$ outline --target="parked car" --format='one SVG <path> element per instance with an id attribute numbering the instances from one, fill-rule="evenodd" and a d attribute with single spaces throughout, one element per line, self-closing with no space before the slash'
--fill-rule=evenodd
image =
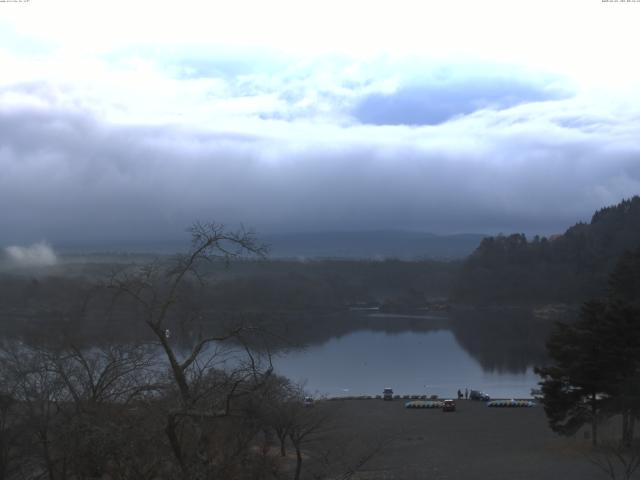
<path id="1" fill-rule="evenodd" d="M 383 400 L 393 400 L 394 392 L 393 394 L 393 389 L 389 388 L 384 388 L 383 393 Z"/>
<path id="2" fill-rule="evenodd" d="M 445 412 L 455 412 L 456 410 L 456 404 L 454 400 L 449 399 L 444 401 L 442 405 L 442 411 Z"/>
<path id="3" fill-rule="evenodd" d="M 491 397 L 487 394 L 483 392 L 475 390 L 471 390 L 469 394 L 469 399 L 472 400 L 489 401 Z"/>
<path id="4" fill-rule="evenodd" d="M 314 405 L 314 400 L 312 397 L 308 396 L 306 396 L 305 398 L 304 396 L 303 403 L 304 407 L 313 407 Z"/>

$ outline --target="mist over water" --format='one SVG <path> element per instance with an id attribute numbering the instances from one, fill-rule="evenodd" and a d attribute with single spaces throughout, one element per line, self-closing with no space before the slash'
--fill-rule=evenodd
<path id="1" fill-rule="evenodd" d="M 18 267 L 49 267 L 58 264 L 58 258 L 52 247 L 45 242 L 39 242 L 28 246 L 9 246 L 4 249 L 4 256 L 9 266 Z"/>

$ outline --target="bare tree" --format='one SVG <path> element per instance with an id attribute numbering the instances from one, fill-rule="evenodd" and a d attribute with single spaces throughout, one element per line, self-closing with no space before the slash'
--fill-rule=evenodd
<path id="1" fill-rule="evenodd" d="M 263 406 L 263 413 L 267 428 L 273 432 L 278 440 L 279 446 L 279 454 L 282 458 L 286 456 L 286 445 L 290 430 L 295 419 L 295 414 L 297 410 L 297 403 L 302 403 L 301 391 L 297 386 L 292 384 L 288 379 L 274 375 L 270 380 L 274 387 L 269 391 L 265 392 L 268 396 L 264 399 Z"/>
<path id="2" fill-rule="evenodd" d="M 125 449 L 139 441 L 146 443 L 148 439 L 138 435 L 126 438 L 126 425 L 134 422 L 130 405 L 147 397 L 158 388 L 149 367 L 151 360 L 149 352 L 141 346 L 119 346 L 95 347 L 86 351 L 72 347 L 60 349 L 28 345 L 18 342 L 6 342 L 0 350 L 0 366 L 3 373 L 3 387 L 11 386 L 11 394 L 7 401 L 9 410 L 4 424 L 20 425 L 20 443 L 13 443 L 14 450 L 18 450 L 21 460 L 20 468 L 26 478 L 46 477 L 51 480 L 68 478 L 73 475 L 82 478 L 104 472 L 109 462 L 122 458 Z"/>
<path id="3" fill-rule="evenodd" d="M 281 390 L 287 397 L 279 403 L 271 404 L 271 408 L 278 406 L 281 410 L 275 421 L 281 423 L 271 424 L 275 430 L 277 424 L 286 434 L 295 452 L 295 463 L 292 474 L 293 479 L 312 478 L 316 480 L 335 479 L 349 480 L 372 459 L 380 453 L 384 447 L 394 440 L 395 436 L 388 435 L 378 439 L 364 439 L 340 428 L 339 416 L 340 404 L 321 400 L 311 406 L 302 402 L 306 394 L 300 385 L 289 385 L 287 389 Z M 275 416 L 270 416 L 272 423 Z"/>
<path id="4" fill-rule="evenodd" d="M 92 289 L 102 309 L 107 292 L 112 299 L 110 313 L 119 309 L 124 318 L 135 318 L 154 341 L 147 344 L 108 344 L 104 342 L 87 348 L 79 345 L 81 334 L 57 339 L 55 346 L 36 346 L 16 341 L 0 344 L 0 478 L 87 479 L 108 476 L 118 480 L 178 478 L 188 479 L 243 478 L 256 480 L 279 479 L 285 474 L 300 480 L 304 459 L 305 476 L 313 478 L 349 478 L 376 453 L 370 449 L 358 456 L 346 458 L 334 467 L 341 454 L 320 441 L 324 436 L 333 446 L 346 444 L 335 441 L 332 421 L 334 409 L 325 404 L 312 408 L 303 407 L 304 389 L 273 373 L 269 349 L 255 350 L 261 331 L 245 320 L 223 328 L 200 323 L 197 338 L 193 340 L 193 319 L 209 319 L 194 295 L 205 291 L 206 278 L 217 266 L 246 254 L 262 256 L 266 252 L 249 231 L 230 232 L 218 224 L 195 224 L 191 230 L 192 244 L 190 251 L 167 262 L 156 261 L 127 267 L 111 275 L 104 290 Z M 274 432 L 279 439 L 281 456 L 269 452 Z M 77 316 L 80 326 L 90 302 L 85 300 Z M 296 452 L 295 460 L 286 457 L 287 444 Z M 184 342 L 179 336 L 188 330 L 191 342 Z"/>
<path id="5" fill-rule="evenodd" d="M 207 475 L 210 479 L 215 472 L 221 473 L 230 464 L 225 459 L 236 457 L 247 450 L 249 439 L 255 436 L 256 426 L 250 421 L 246 409 L 251 395 L 263 388 L 272 371 L 270 364 L 265 367 L 256 359 L 250 348 L 243 344 L 243 360 L 236 359 L 230 371 L 217 366 L 216 355 L 208 350 L 212 346 L 233 341 L 242 346 L 244 337 L 253 331 L 250 325 L 236 325 L 224 333 L 201 337 L 185 351 L 172 342 L 171 320 L 177 316 L 180 323 L 184 323 L 183 294 L 188 285 L 204 285 L 207 265 L 216 260 L 226 263 L 245 254 L 263 256 L 267 250 L 256 241 L 254 234 L 243 229 L 233 232 L 216 223 L 196 223 L 190 230 L 192 241 L 190 252 L 176 258 L 169 265 L 157 262 L 128 269 L 113 275 L 108 285 L 116 294 L 116 298 L 125 297 L 139 309 L 143 321 L 153 334 L 168 363 L 171 381 L 176 390 L 176 403 L 167 409 L 165 432 L 175 458 L 185 479 Z M 243 437 L 242 446 L 231 452 L 226 448 L 229 444 L 221 440 L 225 427 L 235 429 L 236 439 Z M 245 437 L 240 436 L 240 429 L 246 433 Z"/>
<path id="6" fill-rule="evenodd" d="M 13 397 L 20 407 L 14 412 L 23 429 L 24 437 L 24 455 L 28 457 L 29 469 L 41 473 L 51 480 L 65 477 L 68 457 L 65 450 L 57 448 L 65 440 L 59 428 L 61 419 L 60 412 L 61 406 L 69 404 L 72 400 L 62 381 L 56 374 L 47 354 L 40 349 L 17 343 L 3 345 L 0 360 L 3 372 L 14 381 Z"/>
<path id="7" fill-rule="evenodd" d="M 199 340 L 181 361 L 170 341 L 170 331 L 168 322 L 170 311 L 180 303 L 180 291 L 187 280 L 194 279 L 203 284 L 202 264 L 217 259 L 227 262 L 246 253 L 264 255 L 266 248 L 258 244 L 252 232 L 241 230 L 237 232 L 228 232 L 223 225 L 212 223 L 203 224 L 197 223 L 191 227 L 192 243 L 191 250 L 185 255 L 178 256 L 171 265 L 163 265 L 157 262 L 135 268 L 115 275 L 111 278 L 109 287 L 115 290 L 117 295 L 125 295 L 135 302 L 142 310 L 144 321 L 153 333 L 166 356 L 175 382 L 178 387 L 183 405 L 188 408 L 193 404 L 193 394 L 188 379 L 188 370 L 198 358 L 208 344 L 215 342 L 222 342 L 236 336 L 242 331 L 241 326 L 223 336 L 209 336 Z"/>
<path id="8" fill-rule="evenodd" d="M 72 345 L 55 354 L 48 354 L 54 370 L 64 383 L 78 410 L 86 409 L 99 404 L 128 404 L 139 396 L 160 388 L 159 384 L 155 382 L 153 352 L 145 345 L 108 345 L 86 351 Z"/>
<path id="9" fill-rule="evenodd" d="M 7 480 L 11 478 L 20 470 L 22 458 L 21 452 L 19 448 L 19 444 L 22 440 L 23 434 L 23 429 L 18 414 L 19 405 L 15 397 L 15 390 L 17 387 L 16 379 L 11 376 L 9 372 L 0 365 L 0 480 Z"/>
<path id="10" fill-rule="evenodd" d="M 303 460 L 302 450 L 304 445 L 316 439 L 320 435 L 326 432 L 331 416 L 330 412 L 324 409 L 315 407 L 311 408 L 305 407 L 300 400 L 298 403 L 291 403 L 290 408 L 291 421 L 288 430 L 288 435 L 295 450 L 296 454 L 296 465 L 294 479 L 299 480 L 301 475 Z"/>

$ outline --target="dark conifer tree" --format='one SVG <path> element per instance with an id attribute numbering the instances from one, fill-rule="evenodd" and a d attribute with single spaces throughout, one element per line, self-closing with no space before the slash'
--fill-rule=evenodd
<path id="1" fill-rule="evenodd" d="M 544 396 L 543 402 L 552 430 L 562 434 L 574 434 L 583 424 L 591 422 L 593 431 L 593 443 L 597 444 L 597 422 L 602 416 L 619 414 L 622 418 L 622 441 L 629 446 L 633 440 L 635 422 L 640 416 L 640 249 L 622 255 L 609 280 L 610 288 L 606 300 L 592 300 L 584 304 L 579 320 L 571 325 L 559 323 L 546 345 L 553 365 L 535 369 L 542 379 L 541 384 Z"/>
<path id="2" fill-rule="evenodd" d="M 599 328 L 602 323 L 606 307 L 604 303 L 597 301 L 586 302 L 583 307 L 580 320 L 572 325 L 559 323 L 550 338 L 547 345 L 549 356 L 554 362 L 552 366 L 535 369 L 542 379 L 543 404 L 552 430 L 563 435 L 574 435 L 584 424 L 591 423 L 593 445 L 597 444 L 597 425 L 603 405 L 603 397 L 610 388 L 610 377 L 606 365 L 608 361 L 606 345 Z"/>

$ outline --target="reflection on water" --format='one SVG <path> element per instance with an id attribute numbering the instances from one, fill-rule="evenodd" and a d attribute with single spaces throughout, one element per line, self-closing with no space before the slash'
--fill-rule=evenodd
<path id="1" fill-rule="evenodd" d="M 545 344 L 553 325 L 553 320 L 537 318 L 528 309 L 469 309 L 452 312 L 450 326 L 462 348 L 474 357 L 478 361 L 485 371 L 497 372 L 501 374 L 518 373 L 524 373 L 533 366 L 543 364 L 547 361 Z"/>
<path id="2" fill-rule="evenodd" d="M 495 397 L 526 397 L 538 381 L 533 372 L 533 366 L 546 364 L 545 343 L 553 321 L 536 318 L 525 309 L 468 309 L 456 308 L 451 313 L 419 316 L 342 312 L 324 315 L 299 312 L 284 314 L 239 314 L 239 319 L 229 318 L 229 325 L 236 325 L 234 319 L 256 327 L 257 338 L 248 334 L 243 340 L 253 347 L 276 353 L 275 362 L 278 372 L 296 380 L 306 380 L 308 389 L 329 395 L 376 395 L 387 385 L 400 394 L 433 394 L 452 396 L 459 389 L 481 389 Z M 89 346 L 103 342 L 134 343 L 156 341 L 142 322 L 131 321 L 126 328 L 109 328 L 108 332 L 101 330 L 99 322 L 88 323 L 91 329 L 72 329 L 74 323 L 57 322 L 59 331 L 78 332 L 78 344 Z M 199 338 L 213 334 L 221 335 L 227 330 L 224 321 L 208 320 L 200 324 L 176 323 L 171 325 L 171 342 L 181 351 L 188 352 Z M 49 343 L 57 344 L 56 328 L 39 328 L 46 323 L 33 320 L 21 336 L 26 339 L 29 331 L 41 332 Z M 217 358 L 234 357 L 228 352 Z"/>
<path id="3" fill-rule="evenodd" d="M 394 334 L 362 330 L 338 338 L 334 338 L 323 344 L 281 355 L 273 360 L 276 371 L 294 380 L 306 382 L 307 389 L 318 394 L 332 396 L 381 394 L 383 387 L 392 387 L 397 394 L 436 394 L 442 396 L 455 396 L 457 389 L 481 389 L 493 397 L 529 397 L 538 380 L 530 367 L 519 374 L 484 370 L 479 362 L 461 347 L 452 331 L 442 330 L 427 332 L 406 331 Z"/>
<path id="4" fill-rule="evenodd" d="M 532 367 L 546 363 L 545 343 L 554 321 L 537 318 L 527 309 L 458 309 L 443 316 L 344 315 L 293 321 L 287 330 L 288 336 L 307 346 L 305 350 L 295 349 L 279 355 L 274 364 L 279 372 L 295 380 L 306 381 L 309 390 L 328 395 L 377 395 L 387 385 L 400 394 L 433 394 L 452 396 L 460 389 L 480 389 L 495 397 L 529 397 L 531 388 L 537 387 L 538 379 Z"/>

